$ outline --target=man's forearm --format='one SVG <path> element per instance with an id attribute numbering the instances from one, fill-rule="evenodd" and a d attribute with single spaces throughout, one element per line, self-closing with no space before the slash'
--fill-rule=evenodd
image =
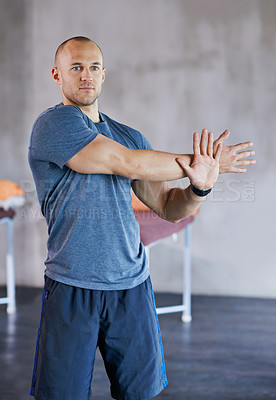
<path id="1" fill-rule="evenodd" d="M 186 177 L 186 175 L 184 171 L 176 160 L 177 158 L 182 157 L 189 165 L 192 161 L 193 157 L 194 156 L 186 154 L 179 155 L 170 153 L 162 152 L 151 150 L 134 150 L 130 158 L 127 162 L 127 167 L 130 171 L 126 173 L 132 176 L 131 178 L 140 180 L 159 181 L 170 181 L 180 179 Z"/>
<path id="2" fill-rule="evenodd" d="M 202 203 L 205 199 L 205 197 L 201 197 L 194 194 L 191 189 L 191 186 L 188 186 L 186 189 L 176 188 L 171 189 L 168 196 L 164 211 L 164 215 L 162 217 L 172 222 L 177 222 L 184 218 L 194 214 L 198 209 Z"/>

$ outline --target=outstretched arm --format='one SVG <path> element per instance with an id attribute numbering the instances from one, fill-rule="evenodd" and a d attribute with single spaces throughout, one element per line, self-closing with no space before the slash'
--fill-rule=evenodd
<path id="1" fill-rule="evenodd" d="M 174 154 L 150 150 L 130 149 L 108 138 L 100 133 L 96 138 L 76 154 L 67 163 L 68 167 L 80 173 L 89 174 L 114 174 L 124 176 L 133 179 L 157 181 L 167 181 L 179 179 L 186 176 L 185 172 L 177 162 L 176 158 L 181 157 L 190 164 L 191 156 L 187 155 Z"/>
<path id="2" fill-rule="evenodd" d="M 190 165 L 193 161 L 193 155 L 189 154 L 175 154 L 150 150 L 136 150 L 127 148 L 103 135 L 99 134 L 95 139 L 81 150 L 68 161 L 67 166 L 72 169 L 80 173 L 89 174 L 115 174 L 125 176 L 134 179 L 156 181 L 167 181 L 180 179 L 186 177 L 186 173 L 176 160 L 180 157 Z M 245 172 L 245 170 L 237 167 L 254 164 L 256 160 L 243 160 L 255 153 L 251 151 L 242 151 L 252 146 L 252 142 L 248 142 L 233 146 L 223 146 L 220 161 L 219 173 L 234 172 Z M 230 134 L 227 130 L 212 144 L 216 153 L 218 146 L 224 142 Z"/>
<path id="3" fill-rule="evenodd" d="M 204 198 L 196 195 L 192 190 L 190 186 L 185 189 L 177 188 L 170 188 L 167 183 L 161 182 L 137 181 L 133 183 L 132 187 L 137 197 L 162 218 L 172 222 L 176 222 L 192 214 L 198 209 Z M 209 132 L 207 140 L 207 130 L 203 130 L 200 142 L 198 133 L 194 133 L 193 142 L 194 155 L 192 164 L 190 165 L 181 157 L 176 160 L 181 166 L 189 178 L 192 185 L 201 190 L 208 190 L 214 185 L 217 179 L 219 171 L 219 162 L 222 146 L 220 143 L 213 154 L 213 134 Z"/>

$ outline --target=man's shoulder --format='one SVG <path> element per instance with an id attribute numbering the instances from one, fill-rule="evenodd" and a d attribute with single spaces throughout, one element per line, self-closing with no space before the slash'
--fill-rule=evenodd
<path id="1" fill-rule="evenodd" d="M 65 105 L 61 103 L 59 103 L 43 111 L 36 119 L 34 125 L 38 122 L 40 121 L 44 121 L 54 119 L 52 118 L 57 119 L 67 117 L 69 117 L 73 115 L 80 115 L 82 114 L 80 109 L 76 106 L 70 105 Z"/>
<path id="2" fill-rule="evenodd" d="M 133 128 L 128 125 L 122 123 L 115 120 L 103 113 L 101 113 L 101 115 L 105 121 L 106 121 L 111 125 L 115 126 L 122 129 L 122 130 L 135 133 L 142 134 L 139 131 Z"/>
<path id="3" fill-rule="evenodd" d="M 121 132 L 122 132 L 127 135 L 137 139 L 143 139 L 144 137 L 140 131 L 130 126 L 123 123 L 117 121 L 111 118 L 105 114 L 101 113 L 101 115 L 106 122 L 107 122 L 110 127 Z"/>
<path id="4" fill-rule="evenodd" d="M 108 123 L 109 127 L 110 127 L 118 132 L 122 133 L 124 137 L 128 137 L 128 140 L 133 143 L 135 148 L 146 148 L 151 149 L 151 147 L 149 143 L 143 134 L 139 131 L 125 124 L 116 121 L 105 114 L 101 113 L 101 117 Z"/>
<path id="5" fill-rule="evenodd" d="M 61 103 L 47 109 L 40 114 L 36 119 L 33 124 L 31 135 L 34 136 L 47 134 L 48 135 L 50 131 L 54 131 L 53 132 L 66 130 L 68 127 L 72 127 L 79 124 L 80 120 L 83 121 L 83 115 L 81 111 L 78 107 L 71 105 L 64 105 Z"/>

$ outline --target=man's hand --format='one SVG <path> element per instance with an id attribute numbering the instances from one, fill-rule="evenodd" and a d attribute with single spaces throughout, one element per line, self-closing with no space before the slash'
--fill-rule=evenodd
<path id="1" fill-rule="evenodd" d="M 255 164 L 256 160 L 252 159 L 244 160 L 249 157 L 254 156 L 255 152 L 251 150 L 245 150 L 253 146 L 253 142 L 245 142 L 236 145 L 230 146 L 225 146 L 223 145 L 221 154 L 220 159 L 219 172 L 220 174 L 225 173 L 242 173 L 246 172 L 246 168 L 239 168 Z M 228 138 L 230 134 L 229 130 L 225 130 L 214 143 L 214 154 L 219 146 L 217 145 L 224 143 L 227 138 Z"/>
<path id="2" fill-rule="evenodd" d="M 199 140 L 199 136 L 197 132 L 194 133 L 193 140 L 193 145 L 194 157 L 190 167 L 187 162 L 180 157 L 176 159 L 183 169 L 193 186 L 199 189 L 203 190 L 207 190 L 213 187 L 218 178 L 219 170 L 219 163 L 222 150 L 222 143 L 219 143 L 216 147 L 215 153 L 213 150 L 214 145 L 213 140 L 213 133 L 211 132 L 208 133 L 205 128 L 202 132 L 200 143 Z"/>
<path id="3" fill-rule="evenodd" d="M 133 181 L 132 187 L 137 197 L 162 218 L 172 222 L 177 222 L 184 218 L 194 214 L 206 197 L 196 195 L 189 185 L 185 190 L 178 187 L 172 188 L 163 182 L 158 182 L 142 181 Z M 200 141 L 197 131 L 193 134 L 193 149 L 194 153 L 192 161 L 180 155 L 175 159 L 183 170 L 190 181 L 195 187 L 201 190 L 207 190 L 213 187 L 218 177 L 219 171 L 219 162 L 222 149 L 222 143 L 219 143 L 214 153 L 213 149 L 214 145 L 213 140 L 213 134 L 205 129 L 203 129 Z"/>

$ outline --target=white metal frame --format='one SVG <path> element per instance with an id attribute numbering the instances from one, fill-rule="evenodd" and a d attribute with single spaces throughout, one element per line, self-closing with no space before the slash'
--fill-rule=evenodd
<path id="1" fill-rule="evenodd" d="M 7 304 L 7 313 L 14 314 L 16 310 L 15 284 L 14 263 L 13 239 L 13 219 L 6 217 L 1 219 L 0 220 L 0 224 L 7 223 L 7 241 L 6 264 L 6 268 L 7 290 L 7 297 L 0 298 L 0 304 Z"/>
<path id="2" fill-rule="evenodd" d="M 189 223 L 184 229 L 184 238 L 183 261 L 183 285 L 182 304 L 178 305 L 165 307 L 161 307 L 157 308 L 157 314 L 165 314 L 169 313 L 182 312 L 181 320 L 186 323 L 190 323 L 192 319 L 191 310 L 191 251 L 190 247 L 191 243 L 191 226 Z M 146 250 L 148 258 L 149 259 L 150 248 L 160 243 L 163 240 L 159 240 L 146 246 Z"/>

